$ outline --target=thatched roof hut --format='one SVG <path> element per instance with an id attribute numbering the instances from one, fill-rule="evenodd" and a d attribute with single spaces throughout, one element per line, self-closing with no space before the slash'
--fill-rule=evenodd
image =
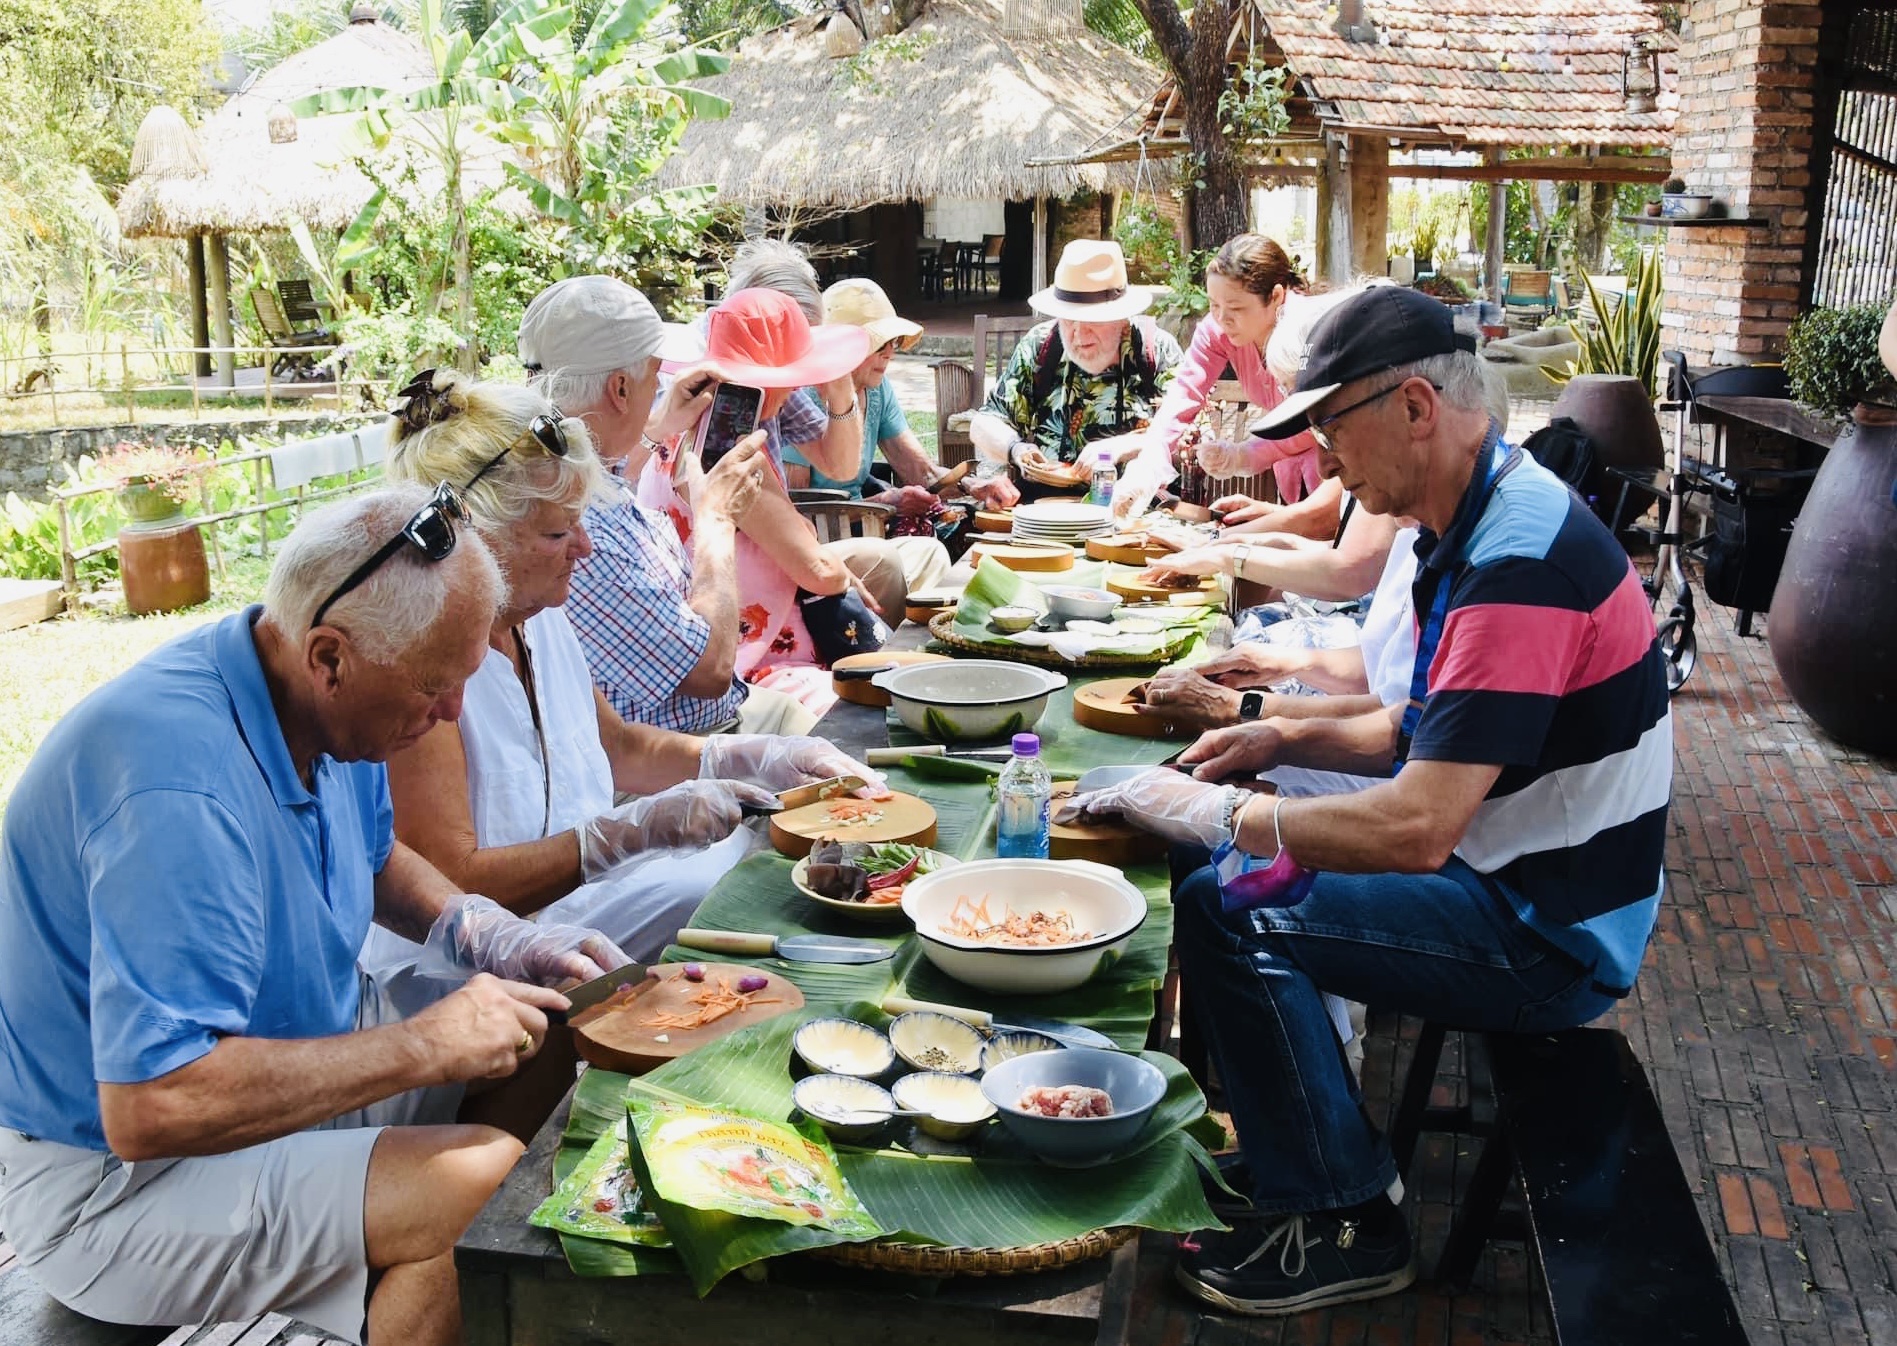
<path id="1" fill-rule="evenodd" d="M 354 114 L 298 118 L 286 125 L 288 105 L 307 95 L 359 85 L 403 92 L 435 81 L 430 55 L 413 36 L 378 22 L 367 8 L 340 33 L 273 66 L 212 114 L 195 134 L 199 171 L 190 172 L 192 159 L 177 143 L 188 130 L 170 109 L 155 109 L 141 128 L 133 162 L 150 164 L 125 187 L 117 204 L 121 227 L 126 237 L 162 237 L 282 231 L 298 218 L 314 229 L 341 230 L 352 221 L 373 192 L 370 182 L 349 162 L 358 148 L 352 139 L 358 119 Z"/>
<path id="2" fill-rule="evenodd" d="M 742 43 L 727 73 L 704 81 L 703 88 L 732 102 L 728 119 L 694 121 L 661 176 L 662 185 L 712 182 L 725 200 L 748 206 L 864 209 L 878 204 L 943 197 L 1013 200 L 1062 198 L 1079 191 L 1131 187 L 1134 166 L 1064 163 L 1137 120 L 1163 71 L 1083 28 L 1004 32 L 1004 0 L 929 0 L 922 14 L 896 38 L 870 44 L 856 56 L 831 56 L 826 26 L 850 24 L 841 14 L 800 19 Z"/>

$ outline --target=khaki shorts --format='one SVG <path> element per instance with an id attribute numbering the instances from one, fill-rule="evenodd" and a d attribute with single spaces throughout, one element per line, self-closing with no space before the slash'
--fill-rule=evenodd
<path id="1" fill-rule="evenodd" d="M 176 1325 L 246 1319 L 269 1311 L 287 1314 L 349 1341 L 363 1340 L 368 1279 L 364 1226 L 364 1193 L 371 1154 L 383 1126 L 450 1123 L 460 1103 L 461 1085 L 402 1094 L 310 1130 L 228 1154 L 126 1163 L 115 1156 L 0 1131 L 0 1226 L 25 1267 L 50 1295 L 78 1312 L 114 1323 Z M 357 1026 L 366 1029 L 399 1017 L 365 975 Z"/>

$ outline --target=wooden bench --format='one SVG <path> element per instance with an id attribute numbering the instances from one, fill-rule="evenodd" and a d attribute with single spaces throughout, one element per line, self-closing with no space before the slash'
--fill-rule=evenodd
<path id="1" fill-rule="evenodd" d="M 1449 1113 L 1427 1107 L 1446 1031 L 1440 1024 L 1425 1024 L 1390 1134 L 1400 1169 L 1406 1168 L 1420 1129 L 1449 1129 L 1486 1137 L 1436 1271 L 1437 1281 L 1458 1289 L 1467 1286 L 1483 1247 L 1493 1238 L 1520 1239 L 1540 1263 L 1557 1342 L 1565 1346 L 1611 1346 L 1640 1342 L 1746 1346 L 1746 1335 L 1645 1073 L 1620 1032 L 1585 1027 L 1552 1034 L 1473 1033 L 1465 1035 L 1471 1062 L 1470 1103 Z M 1501 1208 L 1512 1179 L 1519 1179 L 1524 1206 L 1517 1219 Z"/>

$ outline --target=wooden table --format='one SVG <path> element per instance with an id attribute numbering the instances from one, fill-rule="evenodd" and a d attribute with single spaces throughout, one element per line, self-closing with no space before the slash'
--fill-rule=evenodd
<path id="1" fill-rule="evenodd" d="M 1695 398 L 1692 405 L 1697 419 L 1720 423 L 1749 425 L 1784 434 L 1824 449 L 1831 449 L 1840 433 L 1840 426 L 1813 415 L 1802 405 L 1789 399 L 1745 396 L 1708 395 Z"/>
<path id="2" fill-rule="evenodd" d="M 1063 1341 L 1113 1346 L 1125 1339 L 1139 1247 L 1137 1238 L 1107 1257 L 1049 1273 L 942 1281 L 835 1266 L 802 1256 L 769 1261 L 762 1283 L 733 1274 L 700 1300 L 684 1277 L 580 1278 L 570 1271 L 555 1234 L 527 1225 L 527 1217 L 553 1187 L 553 1164 L 572 1103 L 571 1091 L 457 1244 L 454 1251 L 468 1346 L 698 1346 L 755 1339 L 773 1346 L 836 1346 L 845 1339 L 867 1343 L 921 1341 L 930 1346 L 1008 1346 Z M 839 701 L 815 731 L 853 754 L 889 743 L 885 711 Z M 905 623 L 890 642 L 890 648 L 918 648 L 927 641 L 927 629 Z"/>

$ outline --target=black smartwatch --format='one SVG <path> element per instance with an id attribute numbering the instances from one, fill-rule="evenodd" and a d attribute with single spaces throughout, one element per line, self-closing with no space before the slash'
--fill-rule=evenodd
<path id="1" fill-rule="evenodd" d="M 1241 694 L 1238 717 L 1241 722 L 1249 722 L 1257 720 L 1262 716 L 1265 700 L 1264 693 L 1256 690 L 1248 690 Z"/>

